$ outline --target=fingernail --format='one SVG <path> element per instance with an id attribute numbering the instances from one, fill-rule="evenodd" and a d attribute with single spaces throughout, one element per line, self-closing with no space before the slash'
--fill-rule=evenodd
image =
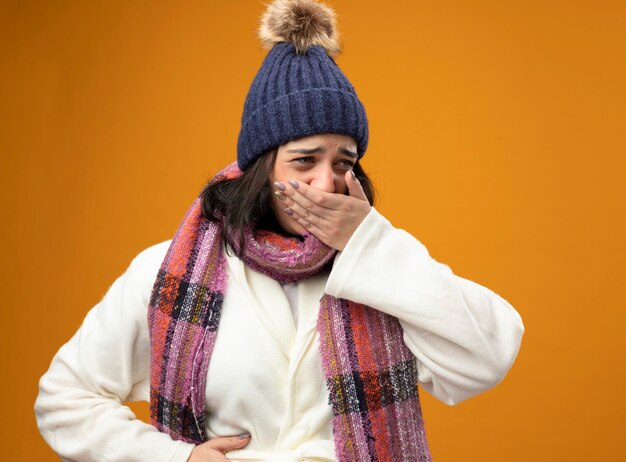
<path id="1" fill-rule="evenodd" d="M 289 215 L 293 215 L 293 211 L 289 208 L 288 207 L 283 210 Z"/>
<path id="2" fill-rule="evenodd" d="M 296 189 L 300 188 L 299 187 L 299 185 L 297 181 L 293 180 L 290 179 L 290 180 L 287 181 L 291 184 L 289 185 L 291 185 Z"/>
<path id="3" fill-rule="evenodd" d="M 250 437 L 252 435 L 248 432 L 246 432 L 239 435 L 240 440 L 241 439 L 245 439 Z"/>
<path id="4" fill-rule="evenodd" d="M 274 191 L 274 194 L 281 200 L 286 200 L 287 198 L 282 192 L 278 191 Z"/>
<path id="5" fill-rule="evenodd" d="M 286 186 L 281 182 L 274 182 L 274 186 L 279 189 L 279 190 L 284 191 L 286 190 Z"/>
<path id="6" fill-rule="evenodd" d="M 356 176 L 353 170 L 350 170 L 352 177 L 353 181 L 355 181 L 356 183 L 357 179 Z"/>

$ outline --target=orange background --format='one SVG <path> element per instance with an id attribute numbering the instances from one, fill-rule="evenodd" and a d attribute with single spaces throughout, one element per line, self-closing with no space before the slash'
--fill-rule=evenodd
<path id="1" fill-rule="evenodd" d="M 369 114 L 370 145 L 363 163 L 379 190 L 378 209 L 397 227 L 406 229 L 425 244 L 434 258 L 449 265 L 455 273 L 486 286 L 505 297 L 521 314 L 527 329 L 517 361 L 504 381 L 492 390 L 451 408 L 422 392 L 427 433 L 435 461 L 484 461 L 626 460 L 624 436 L 625 397 L 624 262 L 626 258 L 624 182 L 626 146 L 626 7 L 623 1 L 334 1 L 345 51 L 336 61 L 353 83 Z M 2 336 L 1 427 L 3 460 L 58 460 L 37 432 L 33 408 L 40 378 L 58 348 L 74 333 L 85 315 L 140 250 L 172 236 L 189 204 L 214 172 L 233 159 L 245 94 L 265 55 L 254 34 L 264 5 L 259 1 L 108 2 L 4 0 L 0 5 L 0 147 L 2 155 Z M 144 419 L 147 407 L 134 405 Z"/>

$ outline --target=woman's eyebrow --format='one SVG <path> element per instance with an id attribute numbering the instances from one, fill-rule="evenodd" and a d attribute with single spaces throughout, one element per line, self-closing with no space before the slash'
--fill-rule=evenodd
<path id="1" fill-rule="evenodd" d="M 342 154 L 348 155 L 348 156 L 353 158 L 357 158 L 357 152 L 352 151 L 344 147 L 340 147 L 339 150 Z"/>
<path id="2" fill-rule="evenodd" d="M 304 148 L 288 149 L 287 152 L 289 153 L 312 154 L 319 153 L 323 153 L 326 151 L 325 148 L 319 146 L 314 148 Z M 357 153 L 348 149 L 344 147 L 339 147 L 339 152 L 353 158 L 357 158 Z"/>
<path id="3" fill-rule="evenodd" d="M 302 148 L 290 149 L 286 151 L 289 153 L 298 153 L 305 154 L 324 153 L 325 149 L 321 147 L 317 147 L 315 148 Z"/>

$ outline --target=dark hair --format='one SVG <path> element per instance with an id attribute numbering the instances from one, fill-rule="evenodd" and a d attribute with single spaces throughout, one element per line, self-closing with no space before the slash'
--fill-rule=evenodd
<path id="1" fill-rule="evenodd" d="M 202 200 L 202 216 L 214 222 L 223 221 L 222 242 L 227 252 L 233 251 L 240 259 L 245 251 L 245 239 L 243 231 L 248 228 L 253 229 L 264 229 L 282 233 L 287 233 L 280 225 L 271 208 L 272 190 L 268 180 L 276 160 L 278 147 L 264 152 L 240 177 L 207 184 L 201 194 Z M 374 190 L 371 182 L 357 160 L 353 168 L 354 173 L 359 181 L 370 204 L 374 205 Z"/>

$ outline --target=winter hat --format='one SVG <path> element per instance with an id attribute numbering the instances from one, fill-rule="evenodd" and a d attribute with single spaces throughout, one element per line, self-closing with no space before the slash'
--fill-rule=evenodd
<path id="1" fill-rule="evenodd" d="M 339 39 L 334 11 L 324 4 L 311 0 L 276 0 L 270 4 L 262 17 L 258 34 L 264 47 L 270 49 L 253 81 L 245 100 L 237 146 L 237 160 L 239 168 L 244 172 L 265 151 L 295 139 L 314 134 L 329 133 L 349 135 L 356 141 L 358 158 L 364 155 L 368 142 L 368 123 L 365 109 L 348 79 L 336 64 L 332 56 L 340 53 Z"/>

